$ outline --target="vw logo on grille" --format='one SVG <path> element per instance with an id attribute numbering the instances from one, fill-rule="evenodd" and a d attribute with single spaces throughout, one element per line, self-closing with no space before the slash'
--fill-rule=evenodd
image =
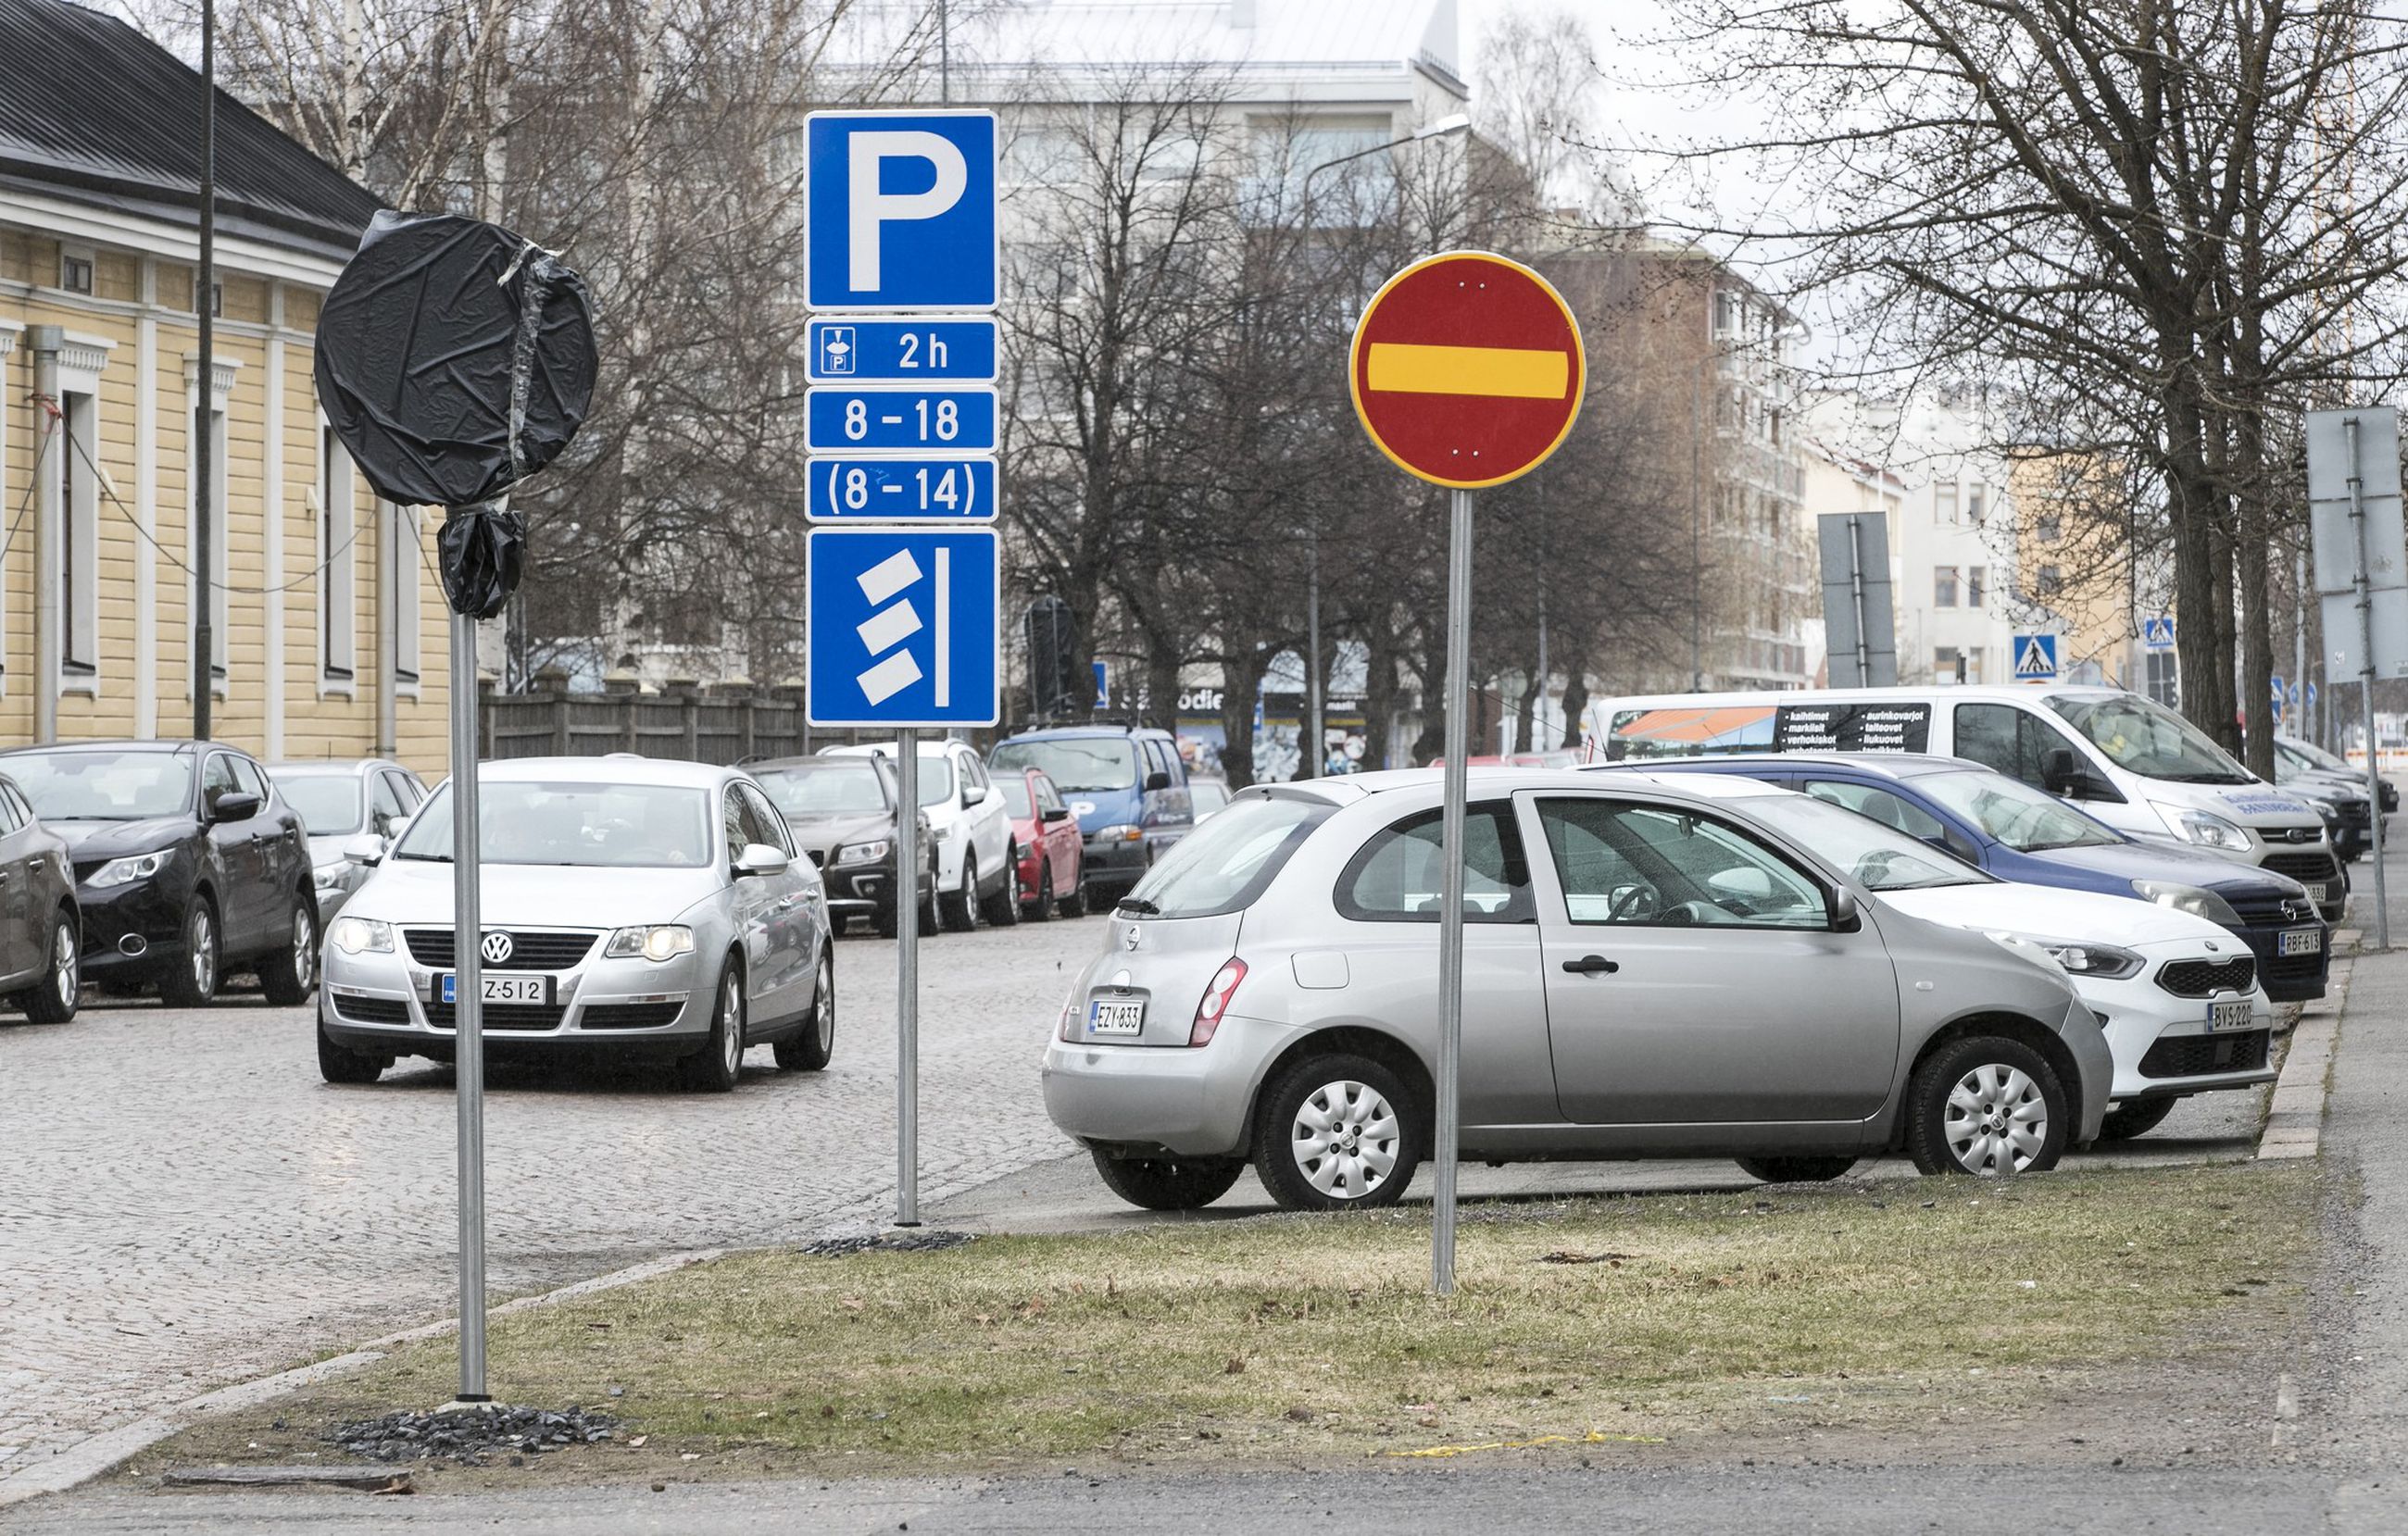
<path id="1" fill-rule="evenodd" d="M 500 964 L 509 960 L 514 950 L 514 943 L 509 933 L 502 932 L 486 932 L 481 941 L 480 947 L 483 959 L 490 963 Z"/>

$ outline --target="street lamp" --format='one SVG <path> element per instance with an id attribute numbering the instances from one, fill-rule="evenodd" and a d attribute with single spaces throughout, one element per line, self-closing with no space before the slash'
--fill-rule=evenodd
<path id="1" fill-rule="evenodd" d="M 1307 626 L 1308 708 L 1306 724 L 1299 740 L 1299 777 L 1320 777 L 1326 748 L 1324 713 L 1325 676 L 1321 648 L 1318 503 L 1308 503 L 1308 565 Z M 1458 112 L 1433 121 L 1405 136 L 1352 152 L 1314 165 L 1307 171 L 1299 187 L 1298 205 L 1309 206 L 1312 179 L 1324 171 L 1369 156 L 1420 142 L 1468 132 L 1472 124 L 1469 114 Z"/>

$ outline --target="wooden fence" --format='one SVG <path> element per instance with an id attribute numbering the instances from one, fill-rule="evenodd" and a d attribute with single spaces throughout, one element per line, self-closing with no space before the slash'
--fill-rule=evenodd
<path id="1" fill-rule="evenodd" d="M 601 694 L 567 692 L 558 676 L 538 676 L 533 690 L 506 696 L 487 688 L 480 699 L 481 747 L 486 759 L 597 755 L 619 752 L 723 764 L 799 755 L 852 739 L 855 732 L 812 732 L 806 724 L 801 686 L 757 687 L 747 684 L 699 686 L 673 682 L 661 692 L 648 693 L 622 687 Z"/>

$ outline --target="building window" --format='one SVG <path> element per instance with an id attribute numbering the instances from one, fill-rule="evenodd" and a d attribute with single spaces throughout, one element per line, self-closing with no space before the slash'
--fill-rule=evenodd
<path id="1" fill-rule="evenodd" d="M 1956 566 L 1935 567 L 1934 579 L 1934 606 L 1943 608 L 1955 608 L 1958 601 L 1958 571 Z"/>
<path id="2" fill-rule="evenodd" d="M 94 257 L 88 251 L 63 250 L 61 255 L 59 287 L 72 292 L 90 295 L 94 292 Z"/>
<path id="3" fill-rule="evenodd" d="M 1972 566 L 1968 569 L 1965 594 L 1965 606 L 1971 608 L 1984 608 L 1986 590 L 1986 568 L 1982 566 Z"/>
<path id="4" fill-rule="evenodd" d="M 2036 577 L 2034 590 L 2036 596 L 2044 599 L 2057 595 L 2063 587 L 2060 570 L 2057 563 L 2040 565 Z"/>
<path id="5" fill-rule="evenodd" d="M 2149 652 L 2144 654 L 2144 690 L 2150 699 L 2168 707 L 2179 707 L 2179 676 L 2177 658 L 2171 652 Z"/>
<path id="6" fill-rule="evenodd" d="M 394 680 L 412 687 L 420 681 L 421 662 L 420 632 L 422 623 L 420 574 L 423 559 L 418 508 L 381 504 L 390 533 L 387 553 L 387 589 L 391 595 Z"/>
<path id="7" fill-rule="evenodd" d="M 2035 522 L 2035 537 L 2042 543 L 2057 543 L 2061 535 L 2061 518 L 2054 513 L 2040 516 Z"/>
<path id="8" fill-rule="evenodd" d="M 322 426 L 319 494 L 320 612 L 322 676 L 327 681 L 349 682 L 354 677 L 356 661 L 356 557 L 352 463 L 331 426 Z"/>
<path id="9" fill-rule="evenodd" d="M 96 472 L 96 399 L 90 393 L 62 391 L 59 399 L 62 420 L 61 463 L 59 592 L 59 638 L 62 671 L 72 676 L 91 676 L 96 672 L 98 574 L 97 548 L 99 481 Z"/>
<path id="10" fill-rule="evenodd" d="M 1939 647 L 1934 649 L 1933 676 L 1936 682 L 1949 684 L 1964 681 L 1964 660 L 1958 649 L 1953 647 Z"/>
<path id="11" fill-rule="evenodd" d="M 1722 289 L 1714 292 L 1713 300 L 1713 331 L 1715 336 L 1722 337 L 1733 334 L 1740 329 L 1741 299 L 1733 290 Z"/>
<path id="12" fill-rule="evenodd" d="M 1974 685 L 1984 682 L 1984 647 L 1975 647 L 1968 649 L 1965 653 L 1967 660 L 1967 680 Z"/>
<path id="13" fill-rule="evenodd" d="M 1958 492 L 1956 485 L 1952 482 L 1936 486 L 1934 491 L 1935 521 L 1954 525 L 1958 519 Z"/>
<path id="14" fill-rule="evenodd" d="M 1969 520 L 1978 527 L 1984 523 L 1985 517 L 1985 500 L 1986 487 L 1976 482 L 1966 489 L 1967 507 Z"/>

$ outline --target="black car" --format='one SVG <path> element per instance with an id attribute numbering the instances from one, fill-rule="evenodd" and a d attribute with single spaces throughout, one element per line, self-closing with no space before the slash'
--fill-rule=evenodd
<path id="1" fill-rule="evenodd" d="M 896 832 L 899 780 L 893 763 L 882 756 L 801 757 L 746 764 L 784 818 L 796 844 L 820 869 L 833 932 L 841 932 L 849 917 L 869 916 L 881 935 L 892 937 L 897 932 Z M 924 814 L 918 817 L 921 875 L 919 885 L 921 934 L 933 936 L 939 930 L 935 903 L 937 847 Z"/>
<path id="2" fill-rule="evenodd" d="M 80 998 L 81 925 L 65 840 L 41 823 L 15 783 L 0 776 L 0 996 L 36 1023 L 65 1023 L 74 1017 Z"/>
<path id="3" fill-rule="evenodd" d="M 44 824 L 66 841 L 82 922 L 83 974 L 114 990 L 155 982 L 169 1005 L 207 1004 L 228 971 L 255 971 L 269 1002 L 292 1006 L 308 1001 L 317 975 L 318 921 L 305 828 L 251 756 L 212 742 L 129 742 L 58 744 L 0 752 L 0 770 L 13 779 Z"/>

